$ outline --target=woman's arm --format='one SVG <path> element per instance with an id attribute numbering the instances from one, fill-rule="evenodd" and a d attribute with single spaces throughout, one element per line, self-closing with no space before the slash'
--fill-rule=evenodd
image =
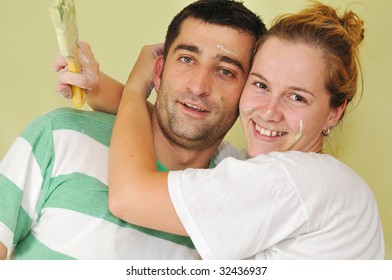
<path id="1" fill-rule="evenodd" d="M 99 82 L 97 86 L 92 89 L 87 91 L 86 97 L 86 101 L 91 108 L 95 111 L 107 112 L 108 113 L 115 114 L 117 113 L 121 98 L 124 85 L 111 77 L 100 71 L 99 74 Z"/>
<path id="2" fill-rule="evenodd" d="M 7 256 L 7 249 L 3 243 L 1 241 L 0 244 L 0 260 L 5 260 Z"/>
<path id="3" fill-rule="evenodd" d="M 186 232 L 179 219 L 169 196 L 167 178 L 169 173 L 157 171 L 153 143 L 151 122 L 145 100 L 151 84 L 152 76 L 152 70 L 156 57 L 156 45 L 144 47 L 130 75 L 124 90 L 119 109 L 114 126 L 111 140 L 109 162 L 109 208 L 112 213 L 122 219 L 138 225 L 177 234 L 186 235 Z"/>

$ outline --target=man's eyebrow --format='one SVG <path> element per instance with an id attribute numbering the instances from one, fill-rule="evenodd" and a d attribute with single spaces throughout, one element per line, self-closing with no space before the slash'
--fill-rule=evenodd
<path id="1" fill-rule="evenodd" d="M 226 55 L 222 55 L 218 54 L 216 57 L 219 61 L 231 64 L 237 67 L 244 73 L 245 73 L 244 67 L 240 61 L 234 58 L 230 57 Z M 174 52 L 175 52 L 179 50 L 184 50 L 192 52 L 197 54 L 201 54 L 202 52 L 199 47 L 195 46 L 196 45 L 184 44 L 180 44 L 175 47 Z"/>
<path id="2" fill-rule="evenodd" d="M 220 61 L 231 64 L 237 67 L 244 73 L 245 73 L 244 68 L 241 62 L 238 60 L 225 55 L 218 55 L 217 57 Z"/>
<path id="3" fill-rule="evenodd" d="M 180 44 L 175 47 L 174 52 L 180 50 L 185 50 L 199 54 L 201 53 L 201 51 L 198 47 L 194 45 L 184 44 Z"/>

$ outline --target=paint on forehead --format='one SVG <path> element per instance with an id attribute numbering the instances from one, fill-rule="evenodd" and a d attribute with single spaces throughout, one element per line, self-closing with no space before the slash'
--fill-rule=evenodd
<path id="1" fill-rule="evenodd" d="M 237 57 L 238 55 L 235 51 L 231 50 L 228 48 L 222 45 L 218 44 L 217 47 L 217 48 L 222 50 L 228 54 L 230 54 Z"/>
<path id="2" fill-rule="evenodd" d="M 302 135 L 302 134 L 304 127 L 303 120 L 301 119 L 299 124 L 300 130 L 298 134 L 294 137 L 294 143 L 295 143 L 299 140 Z"/>

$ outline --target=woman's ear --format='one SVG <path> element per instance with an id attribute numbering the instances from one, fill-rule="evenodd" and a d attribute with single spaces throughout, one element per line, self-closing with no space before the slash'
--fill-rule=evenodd
<path id="1" fill-rule="evenodd" d="M 153 72 L 153 82 L 155 90 L 158 91 L 160 86 L 161 78 L 164 66 L 164 59 L 162 55 L 158 57 L 155 62 Z"/>
<path id="2" fill-rule="evenodd" d="M 345 100 L 343 104 L 338 107 L 332 109 L 330 117 L 327 123 L 328 125 L 329 126 L 325 129 L 336 126 L 337 124 L 340 120 L 346 108 L 347 102 L 347 100 Z"/>

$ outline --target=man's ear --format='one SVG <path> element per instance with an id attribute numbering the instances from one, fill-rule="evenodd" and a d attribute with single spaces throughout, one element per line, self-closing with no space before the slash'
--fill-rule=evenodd
<path id="1" fill-rule="evenodd" d="M 158 91 L 160 86 L 162 74 L 164 66 L 164 60 L 163 56 L 159 56 L 156 60 L 154 65 L 153 74 L 153 82 L 155 90 Z"/>

